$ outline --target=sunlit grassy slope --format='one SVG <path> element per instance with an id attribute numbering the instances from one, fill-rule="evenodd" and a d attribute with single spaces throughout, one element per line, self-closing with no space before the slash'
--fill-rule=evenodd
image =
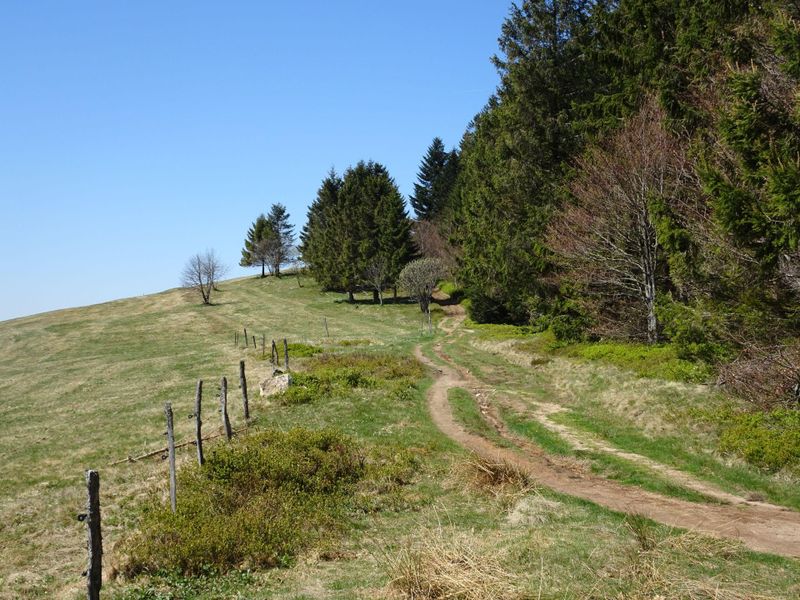
<path id="1" fill-rule="evenodd" d="M 223 282 L 213 298 L 214 306 L 202 306 L 194 295 L 178 290 L 75 309 L 57 311 L 0 323 L 0 578 L 0 594 L 14 590 L 51 590 L 54 583 L 77 579 L 83 568 L 83 530 L 75 518 L 84 503 L 83 472 L 87 467 L 100 470 L 111 541 L 120 513 L 114 504 L 127 502 L 153 472 L 153 468 L 107 468 L 112 461 L 159 447 L 163 440 L 165 401 L 173 402 L 176 414 L 176 436 L 180 440 L 192 435 L 192 408 L 196 378 L 204 378 L 208 430 L 217 427 L 215 394 L 223 374 L 230 380 L 231 416 L 235 426 L 242 424 L 238 388 L 238 360 L 247 359 L 252 396 L 257 397 L 257 381 L 269 373 L 269 361 L 260 361 L 260 353 L 234 346 L 234 332 L 247 328 L 249 335 L 271 339 L 334 345 L 350 340 L 370 340 L 373 346 L 390 343 L 401 346 L 419 331 L 418 308 L 409 304 L 380 308 L 367 303 L 351 305 L 340 302 L 341 295 L 321 293 L 312 281 L 286 277 L 280 280 L 252 278 Z M 322 319 L 326 318 L 330 337 L 326 337 Z"/>
<path id="2" fill-rule="evenodd" d="M 463 549 L 480 564 L 500 568 L 514 598 L 797 598 L 800 562 L 749 552 L 738 544 L 712 540 L 624 516 L 534 485 L 495 489 L 475 484 L 474 460 L 438 431 L 428 416 L 425 393 L 429 380 L 423 377 L 414 387 L 399 388 L 379 383 L 312 398 L 307 404 L 284 406 L 260 400 L 256 382 L 271 372 L 259 351 L 234 345 L 234 333 L 247 327 L 249 335 L 320 345 L 328 354 L 362 352 L 407 357 L 418 342 L 430 356 L 433 337 L 420 333 L 420 311 L 412 304 L 347 304 L 340 295 L 321 293 L 311 280 L 247 278 L 223 283 L 213 306 L 205 307 L 182 290 L 0 322 L 0 598 L 80 598 L 85 564 L 85 530 L 75 517 L 85 506 L 84 468 L 100 470 L 106 575 L 120 554 L 118 543 L 135 528 L 140 500 L 153 489 L 164 498 L 167 465 L 157 456 L 134 463 L 110 463 L 164 446 L 164 402 L 174 405 L 178 441 L 191 438 L 195 381 L 204 378 L 204 429 L 211 434 L 219 428 L 218 385 L 222 375 L 228 377 L 230 413 L 235 428 L 242 425 L 237 362 L 246 359 L 255 427 L 337 427 L 367 449 L 414 457 L 414 471 L 375 489 L 366 509 L 350 517 L 342 536 L 300 558 L 293 567 L 196 578 L 168 575 L 106 582 L 102 597 L 120 600 L 211 598 L 287 599 L 404 597 L 396 584 L 404 566 L 428 567 L 441 557 L 454 556 L 455 575 L 470 587 L 477 573 L 461 569 Z M 553 417 L 581 419 L 580 427 L 607 427 L 598 415 L 615 415 L 615 427 L 635 428 L 638 437 L 608 434 L 623 447 L 649 454 L 642 440 L 672 432 L 662 410 L 679 399 L 686 406 L 708 402 L 705 392 L 658 395 L 668 385 L 565 359 L 535 366 L 528 354 L 516 365 L 514 348 L 465 328 L 447 340 L 449 353 L 498 392 L 498 403 L 506 393 L 528 402 L 562 402 L 570 411 Z M 554 454 L 571 454 L 565 441 L 506 411 L 509 424 Z M 494 440 L 468 392 L 455 390 L 449 399 L 459 419 Z M 616 478 L 638 486 L 630 472 L 606 460 L 597 465 L 622 471 Z M 636 420 L 618 417 L 635 397 Z M 192 446 L 179 451 L 179 462 L 194 460 Z M 314 359 L 295 358 L 292 366 L 304 371 Z M 621 410 L 593 410 L 599 400 L 612 409 L 625 400 Z M 640 467 L 634 474 L 647 478 L 648 471 Z M 745 487 L 768 492 L 761 484 Z"/>

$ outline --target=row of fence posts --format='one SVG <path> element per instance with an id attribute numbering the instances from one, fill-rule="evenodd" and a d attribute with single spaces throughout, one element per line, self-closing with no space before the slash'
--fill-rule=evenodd
<path id="1" fill-rule="evenodd" d="M 100 484 L 99 473 L 94 470 L 87 470 L 85 474 L 87 487 L 87 511 L 78 515 L 78 520 L 87 523 L 88 568 L 82 575 L 87 578 L 87 599 L 92 600 L 99 600 L 102 583 L 102 542 L 99 488 Z M 171 511 L 176 512 L 177 506 L 176 448 L 174 433 L 174 416 L 171 403 L 166 403 L 164 408 L 166 421 L 167 455 L 169 466 L 169 492 Z M 198 378 L 196 386 L 194 413 L 189 416 L 195 418 L 195 441 L 198 463 L 201 467 L 204 463 L 201 410 L 202 406 L 203 380 Z M 232 438 L 233 432 L 227 409 L 227 377 L 222 377 L 220 385 L 220 409 L 223 431 L 228 441 Z M 246 426 L 250 420 L 249 402 L 244 360 L 239 361 L 239 380 L 242 393 L 243 410 Z M 288 341 L 284 338 L 284 362 L 287 372 L 289 367 Z M 277 345 L 273 339 L 272 343 L 273 357 L 273 364 L 277 364 L 278 356 Z"/>

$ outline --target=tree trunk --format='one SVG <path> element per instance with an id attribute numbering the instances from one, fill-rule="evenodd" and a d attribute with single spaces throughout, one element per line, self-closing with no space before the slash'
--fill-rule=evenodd
<path id="1" fill-rule="evenodd" d="M 380 295 L 378 290 L 374 288 L 373 293 L 373 303 L 379 303 L 380 299 Z"/>
<path id="2" fill-rule="evenodd" d="M 348 302 L 352 303 L 356 302 L 355 301 L 354 295 L 352 289 L 348 289 Z"/>
<path id="3" fill-rule="evenodd" d="M 261 276 L 263 279 L 266 275 L 265 274 L 265 264 L 262 260 L 261 266 L 262 270 L 261 271 Z"/>
<path id="4" fill-rule="evenodd" d="M 393 302 L 396 303 L 397 301 L 397 286 L 394 286 L 393 289 Z"/>

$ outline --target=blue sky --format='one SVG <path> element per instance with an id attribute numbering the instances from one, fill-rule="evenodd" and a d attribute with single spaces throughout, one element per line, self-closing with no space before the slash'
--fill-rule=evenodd
<path id="1" fill-rule="evenodd" d="M 497 86 L 498 78 L 490 60 L 511 1 L 298 2 L 53 2 L 16 0 L 0 4 L 0 281 L 0 319 L 175 288 L 184 262 L 192 253 L 213 247 L 237 276 L 251 272 L 237 266 L 247 226 L 274 202 L 286 204 L 298 231 L 323 176 L 333 166 L 339 171 L 363 158 L 385 163 L 406 197 L 412 190 L 420 159 L 434 135 L 452 147 Z"/>

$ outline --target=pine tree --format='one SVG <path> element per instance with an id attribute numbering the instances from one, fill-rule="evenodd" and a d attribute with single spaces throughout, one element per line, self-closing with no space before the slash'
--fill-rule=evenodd
<path id="1" fill-rule="evenodd" d="M 342 184 L 342 180 L 332 168 L 327 176 L 322 182 L 315 198 L 308 210 L 307 221 L 300 234 L 300 249 L 302 260 L 323 289 L 339 289 L 340 287 L 335 264 L 338 256 L 338 233 L 335 226 L 335 214 L 338 207 L 338 197 Z"/>
<path id="2" fill-rule="evenodd" d="M 472 129 L 462 143 L 459 191 L 463 228 L 459 235 L 463 245 L 462 277 L 472 300 L 472 316 L 478 320 L 523 321 L 528 318 L 527 304 L 530 298 L 547 292 L 544 278 L 551 266 L 542 240 L 549 216 L 559 202 L 559 180 L 568 169 L 568 161 L 581 143 L 575 127 L 574 105 L 592 94 L 592 78 L 586 63 L 586 48 L 581 42 L 589 26 L 588 1 L 550 0 L 532 0 L 513 7 L 509 19 L 503 24 L 500 48 L 504 56 L 493 59 L 502 77 L 498 94 L 476 118 Z"/>
<path id="3" fill-rule="evenodd" d="M 347 291 L 350 301 L 354 301 L 354 293 L 366 283 L 366 273 L 375 269 L 376 261 L 380 261 L 384 282 L 378 281 L 378 286 L 393 283 L 405 263 L 413 257 L 413 246 L 410 233 L 410 224 L 403 199 L 395 183 L 384 166 L 374 162 L 362 162 L 346 170 L 342 179 L 331 172 L 321 185 L 316 199 L 309 209 L 308 220 L 301 234 L 301 250 L 304 261 L 323 288 Z M 376 302 L 380 295 L 376 287 Z"/>
<path id="4" fill-rule="evenodd" d="M 265 241 L 269 234 L 270 229 L 267 217 L 262 213 L 252 224 L 247 233 L 242 251 L 242 255 L 239 265 L 247 267 L 261 267 L 261 278 L 266 276 L 265 270 L 268 260 Z"/>
<path id="5" fill-rule="evenodd" d="M 291 253 L 292 247 L 294 243 L 294 237 L 293 228 L 289 221 L 290 216 L 284 205 L 277 203 L 272 205 L 269 213 L 267 216 L 267 221 L 270 232 L 268 239 L 268 248 L 269 260 L 272 272 L 276 276 L 280 276 L 280 267 L 286 263 Z"/>
<path id="6" fill-rule="evenodd" d="M 418 219 L 432 220 L 446 205 L 454 185 L 458 170 L 458 155 L 456 151 L 447 152 L 443 142 L 439 137 L 435 137 L 429 147 L 421 163 L 414 188 L 414 195 L 409 199 Z"/>

